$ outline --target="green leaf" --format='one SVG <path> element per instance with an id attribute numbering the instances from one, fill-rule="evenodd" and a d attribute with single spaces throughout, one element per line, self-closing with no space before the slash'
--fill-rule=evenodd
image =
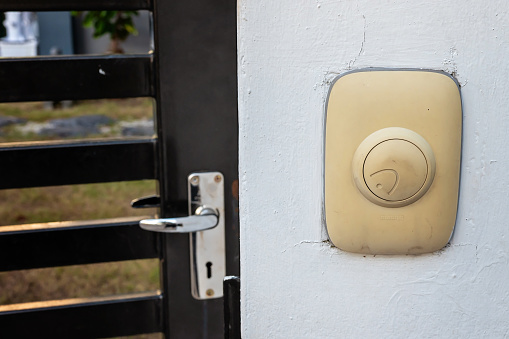
<path id="1" fill-rule="evenodd" d="M 97 38 L 106 34 L 109 34 L 112 40 L 117 39 L 121 41 L 125 40 L 131 35 L 137 35 L 138 33 L 137 29 L 136 29 L 132 19 L 133 16 L 138 16 L 138 11 L 87 11 L 83 18 L 82 25 L 85 27 L 94 27 L 93 37 Z"/>

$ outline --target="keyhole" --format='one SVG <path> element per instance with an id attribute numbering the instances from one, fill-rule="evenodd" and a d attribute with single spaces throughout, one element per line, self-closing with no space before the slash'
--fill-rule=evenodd
<path id="1" fill-rule="evenodd" d="M 207 278 L 209 278 L 210 279 L 212 275 L 212 271 L 211 269 L 212 265 L 212 261 L 211 263 L 210 261 L 206 263 L 207 269 Z"/>

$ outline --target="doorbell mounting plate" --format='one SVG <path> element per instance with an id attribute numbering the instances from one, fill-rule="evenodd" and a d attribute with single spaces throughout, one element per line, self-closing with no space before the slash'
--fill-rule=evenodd
<path id="1" fill-rule="evenodd" d="M 403 69 L 366 69 L 343 74 L 337 78 L 330 89 L 326 110 L 325 145 L 325 208 L 327 232 L 332 243 L 340 249 L 351 252 L 370 254 L 418 254 L 436 251 L 447 244 L 453 232 L 457 210 L 461 153 L 462 113 L 461 98 L 458 83 L 448 74 L 438 71 Z"/>

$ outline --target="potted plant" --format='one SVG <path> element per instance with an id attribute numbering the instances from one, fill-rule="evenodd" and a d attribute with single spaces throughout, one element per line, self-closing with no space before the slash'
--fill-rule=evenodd
<path id="1" fill-rule="evenodd" d="M 82 25 L 85 27 L 93 27 L 94 30 L 93 37 L 98 38 L 107 34 L 110 36 L 110 46 L 108 52 L 113 53 L 124 53 L 124 52 L 121 46 L 121 42 L 125 41 L 129 35 L 137 35 L 138 33 L 133 22 L 133 17 L 138 15 L 138 11 L 88 11 L 83 14 Z M 73 15 L 77 15 L 81 12 L 73 12 Z"/>

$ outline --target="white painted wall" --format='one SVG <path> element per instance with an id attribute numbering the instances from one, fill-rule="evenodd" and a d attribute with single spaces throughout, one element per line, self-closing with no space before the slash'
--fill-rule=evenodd
<path id="1" fill-rule="evenodd" d="M 498 338 L 509 337 L 509 49 L 509 3 L 505 0 L 357 0 L 240 0 L 238 4 L 240 143 L 242 320 L 243 338 L 404 338 L 443 337 Z M 325 242 L 322 189 L 323 181 L 323 123 L 325 102 L 331 79 L 348 70 L 372 66 L 426 68 L 444 70 L 454 74 L 462 85 L 464 112 L 464 132 L 459 209 L 456 228 L 450 247 L 438 253 L 419 256 L 364 256 L 342 252 Z"/>

